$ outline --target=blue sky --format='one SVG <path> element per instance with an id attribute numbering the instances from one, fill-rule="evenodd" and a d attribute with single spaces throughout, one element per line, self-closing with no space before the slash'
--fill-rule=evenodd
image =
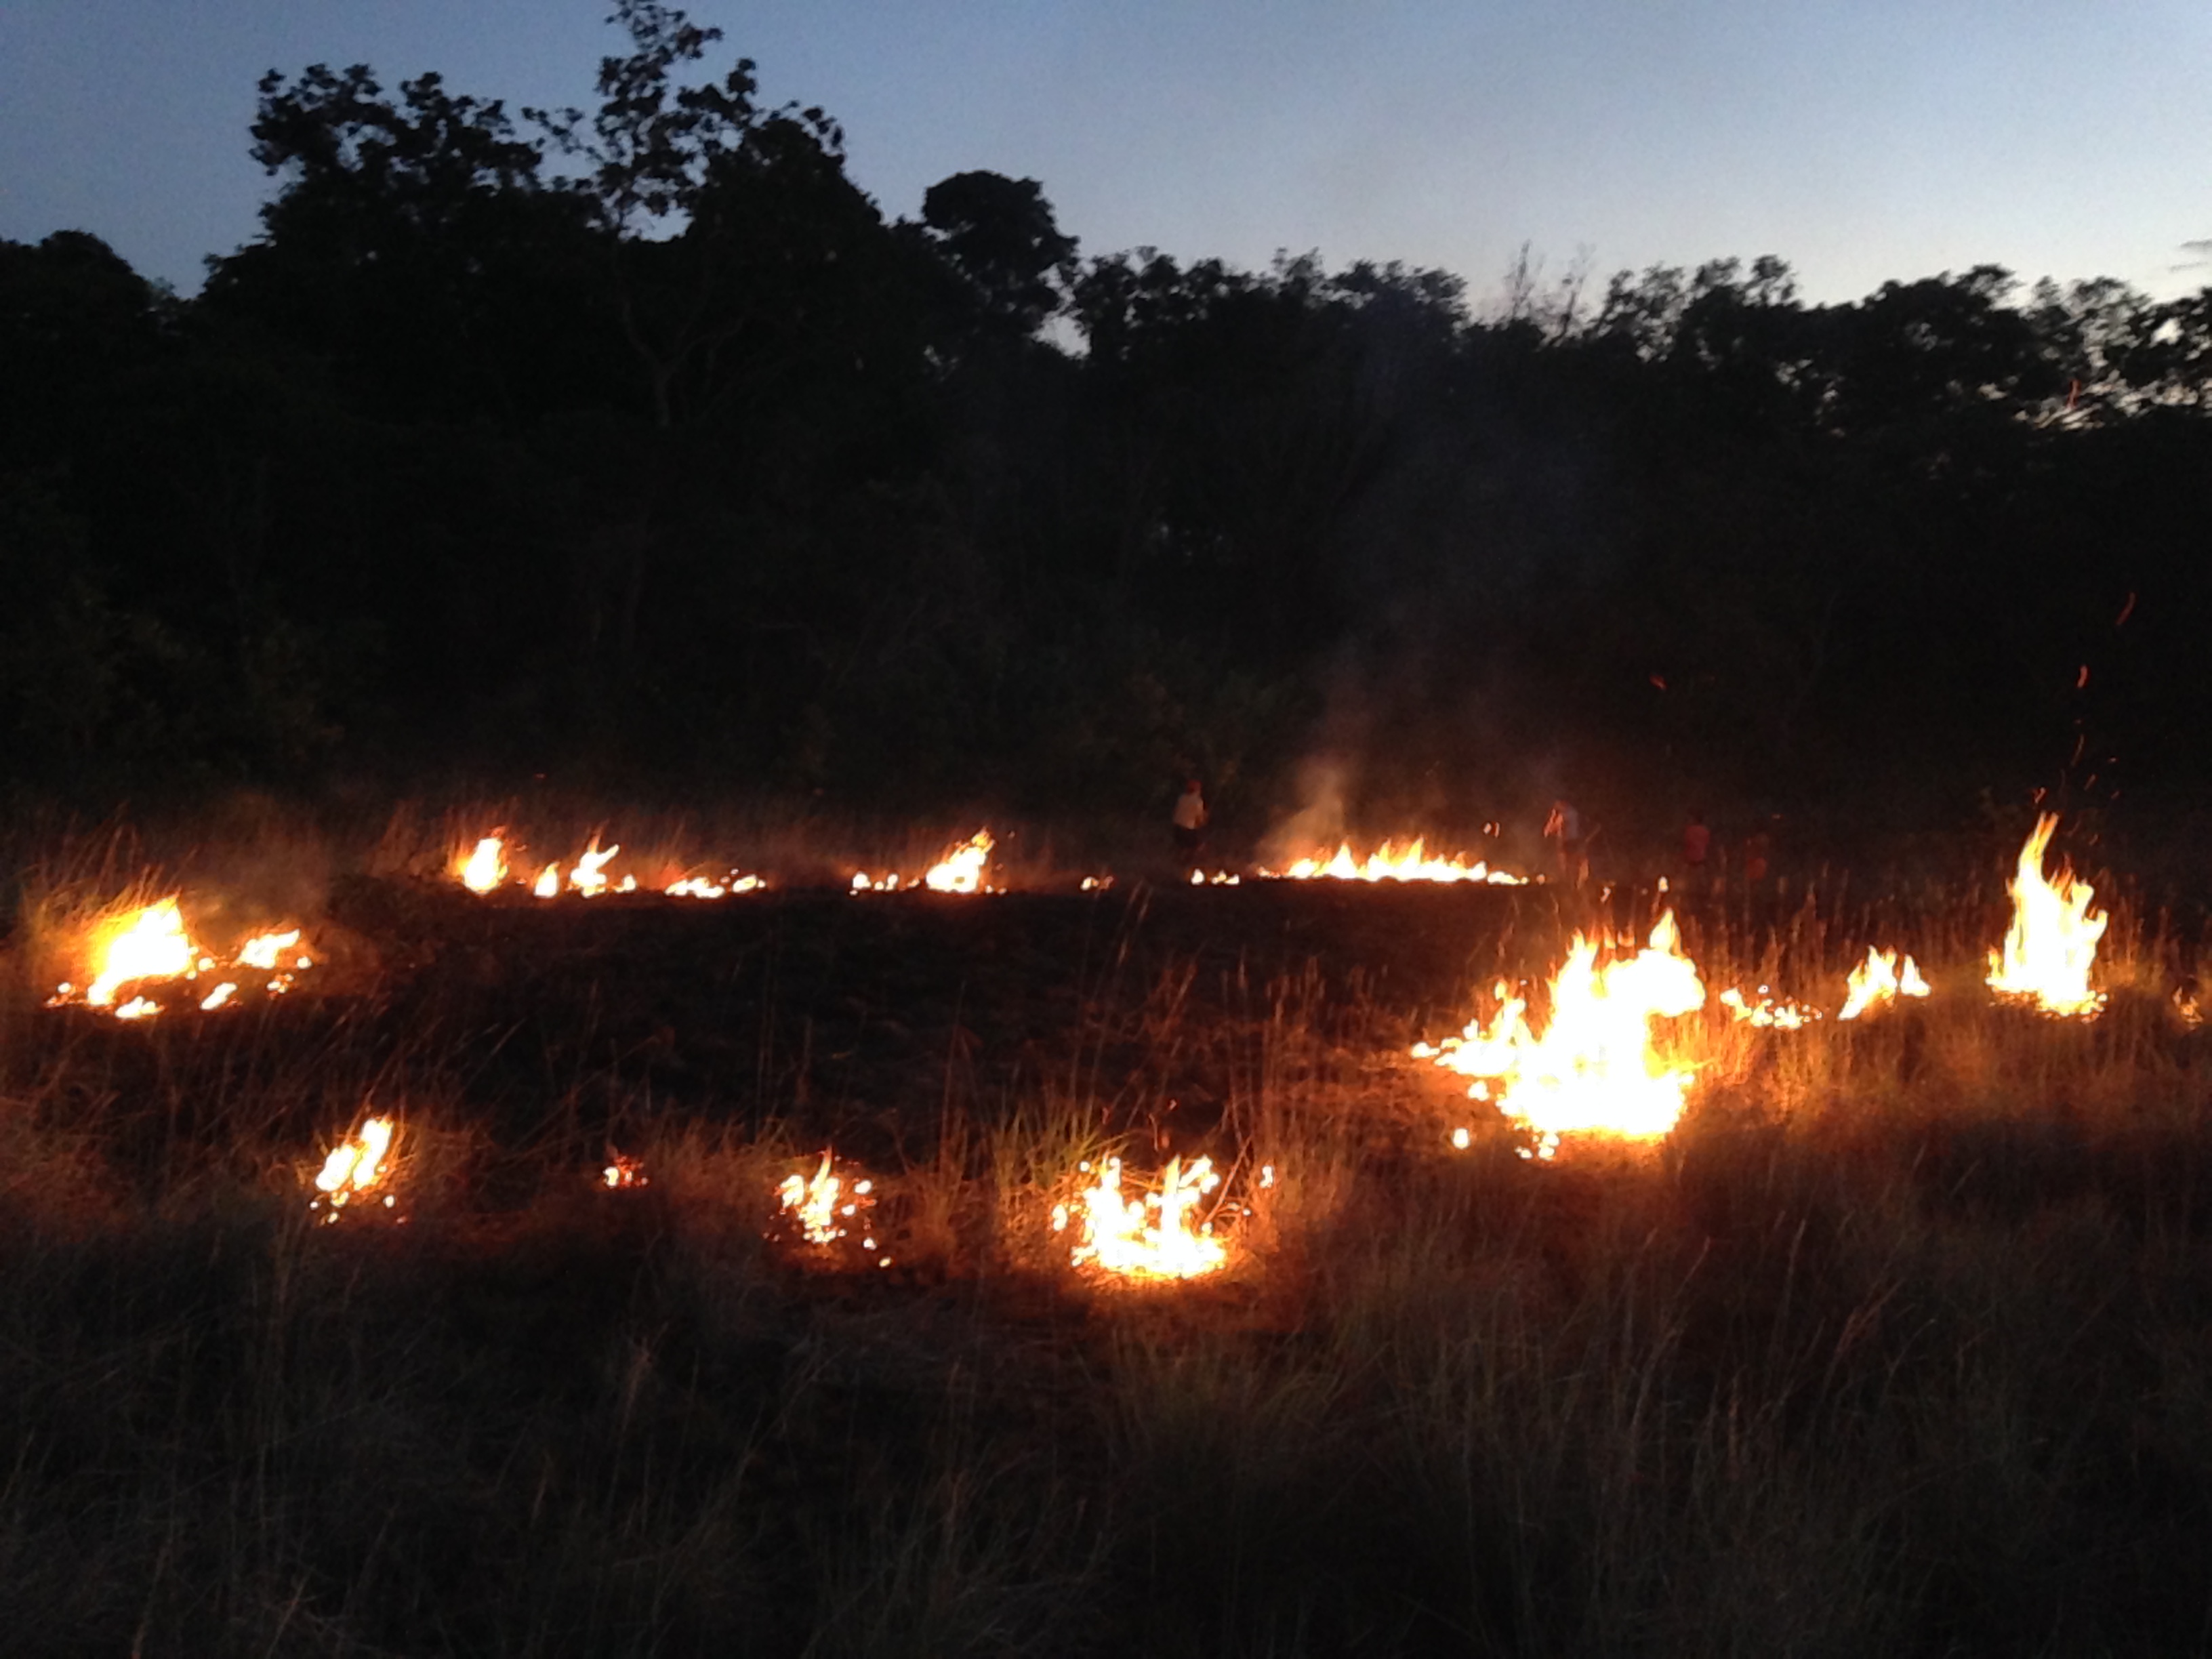
<path id="1" fill-rule="evenodd" d="M 1528 0 L 1516 4 L 1414 0 L 698 0 L 690 15 L 726 31 L 712 62 L 754 57 L 767 99 L 821 104 L 847 127 L 851 173 L 890 216 L 915 215 L 930 182 L 971 167 L 1037 179 L 1086 255 L 1144 245 L 1262 266 L 1277 249 L 1438 265 L 1464 275 L 1480 301 L 1525 242 L 1554 276 L 1581 258 L 1596 271 L 1773 252 L 1790 262 L 1812 299 L 1856 298 L 1883 282 L 1992 261 L 2027 277 L 2114 276 L 2163 295 L 2212 284 L 2212 7 L 2199 0 Z M 0 237 L 33 240 L 58 228 L 94 231 L 143 272 L 195 289 L 203 257 L 250 240 L 269 184 L 246 155 L 256 80 L 264 70 L 368 62 L 387 83 L 434 68 L 455 90 L 521 103 L 590 104 L 597 58 L 621 45 L 603 0 L 0 0 Z"/>

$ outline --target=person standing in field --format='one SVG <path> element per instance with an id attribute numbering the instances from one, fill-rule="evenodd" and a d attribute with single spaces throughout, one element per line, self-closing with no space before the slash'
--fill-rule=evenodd
<path id="1" fill-rule="evenodd" d="M 1190 778 L 1175 805 L 1172 816 L 1174 842 L 1179 860 L 1187 868 L 1195 868 L 1203 851 L 1208 816 L 1199 779 Z"/>
<path id="2" fill-rule="evenodd" d="M 1580 813 L 1565 797 L 1556 798 L 1543 830 L 1544 836 L 1554 842 L 1560 879 L 1578 885 L 1587 874 L 1586 845 Z"/>
<path id="3" fill-rule="evenodd" d="M 1742 868 L 1746 885 L 1754 885 L 1763 881 L 1767 873 L 1772 847 L 1772 837 L 1769 828 L 1762 827 L 1753 831 L 1744 842 L 1742 854 Z"/>
<path id="4" fill-rule="evenodd" d="M 1683 833 L 1682 858 L 1686 873 L 1693 876 L 1702 873 L 1710 850 L 1711 831 L 1699 811 L 1692 811 Z"/>

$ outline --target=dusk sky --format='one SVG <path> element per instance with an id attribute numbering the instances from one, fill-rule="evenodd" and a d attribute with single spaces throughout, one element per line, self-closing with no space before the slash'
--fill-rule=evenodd
<path id="1" fill-rule="evenodd" d="M 850 173 L 890 217 L 915 216 L 929 183 L 970 167 L 1036 179 L 1086 256 L 1141 246 L 1263 267 L 1277 249 L 1441 266 L 1464 276 L 1480 304 L 1524 242 L 1554 277 L 1581 257 L 1595 270 L 1779 253 L 1813 300 L 1855 299 L 1883 282 L 1996 262 L 2024 277 L 2116 276 L 2163 297 L 2212 283 L 2212 15 L 2204 0 L 970 0 L 933 5 L 884 0 L 699 0 L 690 16 L 726 31 L 709 63 L 756 58 L 766 100 L 821 104 L 846 127 Z M 598 0 L 5 0 L 0 6 L 0 238 L 33 241 L 60 228 L 94 231 L 144 273 L 196 290 L 203 258 L 252 239 L 270 183 L 246 155 L 257 79 L 265 70 L 368 62 L 386 83 L 436 69 L 453 90 L 523 104 L 591 105 L 597 59 L 622 45 Z"/>

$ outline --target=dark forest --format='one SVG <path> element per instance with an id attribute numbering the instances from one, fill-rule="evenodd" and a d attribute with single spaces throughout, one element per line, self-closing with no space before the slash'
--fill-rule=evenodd
<path id="1" fill-rule="evenodd" d="M 0 246 L 0 558 L 9 599 L 0 647 L 0 724 L 16 787 L 110 802 L 118 790 L 532 779 L 665 797 L 769 793 L 894 811 L 974 805 L 1046 815 L 1155 813 L 1187 768 L 1204 771 L 1231 817 L 1279 811 L 1301 757 L 1356 757 L 1356 799 L 1440 822 L 1480 817 L 1501 795 L 1573 785 L 1626 822 L 1705 800 L 1856 822 L 1970 816 L 1984 792 L 2075 805 L 2185 793 L 2211 761 L 2197 654 L 2212 622 L 2212 291 L 2162 304 L 2112 280 L 2026 284 L 1994 266 L 1889 283 L 1853 304 L 1807 304 L 1778 258 L 1547 280 L 1528 260 L 1480 307 L 1452 273 L 1285 254 L 1261 272 L 1137 250 L 1085 257 L 1036 180 L 967 171 L 930 188 L 919 220 L 890 222 L 854 183 L 830 112 L 760 103 L 750 61 L 714 76 L 715 33 L 637 4 L 591 111 L 511 111 L 422 75 L 391 89 L 366 66 L 267 76 L 251 138 L 273 182 L 262 231 L 185 300 L 143 280 L 88 231 Z"/>

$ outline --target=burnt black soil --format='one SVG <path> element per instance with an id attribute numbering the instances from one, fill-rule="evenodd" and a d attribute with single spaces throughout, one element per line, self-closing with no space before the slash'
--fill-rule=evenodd
<path id="1" fill-rule="evenodd" d="M 706 903 L 635 896 L 544 903 L 360 881 L 334 894 L 331 917 L 375 957 L 378 991 L 362 1015 L 393 1048 L 466 1054 L 471 1094 L 520 1132 L 555 1078 L 599 1077 L 686 1115 L 741 1123 L 793 1113 L 825 1135 L 909 1136 L 935 1121 L 950 1089 L 988 1109 L 1038 1085 L 1112 1100 L 1167 1097 L 1201 1120 L 1231 1086 L 1212 1066 L 1218 1045 L 1162 1045 L 1162 1024 L 1214 1030 L 1273 1018 L 1285 987 L 1294 988 L 1300 1019 L 1339 1027 L 1376 1018 L 1440 1027 L 1461 1021 L 1469 987 L 1490 976 L 1504 940 L 1524 926 L 1555 930 L 1553 902 L 1540 891 L 1273 884 L 1052 895 L 769 893 Z"/>

